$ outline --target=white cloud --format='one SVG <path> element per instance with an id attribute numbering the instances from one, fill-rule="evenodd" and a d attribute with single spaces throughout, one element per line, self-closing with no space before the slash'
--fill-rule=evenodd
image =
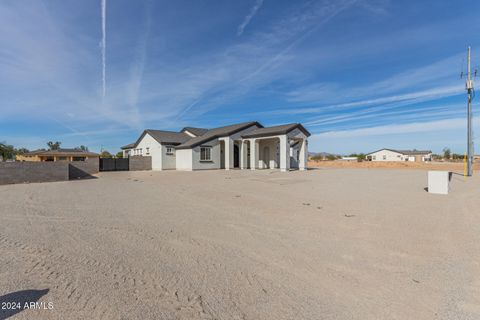
<path id="1" fill-rule="evenodd" d="M 238 26 L 237 33 L 238 36 L 242 35 L 245 29 L 252 19 L 256 14 L 258 10 L 262 7 L 264 0 L 256 0 L 255 4 L 254 5 L 251 9 L 249 14 L 245 17 L 242 23 Z"/>

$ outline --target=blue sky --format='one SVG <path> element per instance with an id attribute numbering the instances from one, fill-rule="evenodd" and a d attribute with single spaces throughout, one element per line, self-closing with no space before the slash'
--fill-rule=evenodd
<path id="1" fill-rule="evenodd" d="M 466 47 L 471 44 L 473 65 L 480 65 L 480 24 L 477 17 L 480 7 L 479 1 L 411 1 L 361 0 L 301 1 L 257 0 L 151 1 L 106 0 L 105 92 L 103 97 L 102 70 L 102 21 L 101 0 L 1 0 L 0 6 L 0 141 L 32 149 L 45 147 L 48 140 L 60 140 L 66 148 L 85 144 L 96 152 L 103 148 L 115 153 L 123 145 L 133 142 L 145 128 L 178 130 L 185 126 L 213 127 L 238 122 L 257 120 L 266 125 L 294 122 L 302 122 L 311 131 L 309 150 L 341 153 L 366 152 L 383 147 L 429 149 L 439 152 L 447 145 L 455 152 L 464 153 L 466 143 L 466 99 L 463 80 L 458 77 L 466 67 Z M 480 141 L 480 119 L 476 116 L 474 137 Z M 478 113 L 479 102 L 476 98 L 473 110 Z"/>

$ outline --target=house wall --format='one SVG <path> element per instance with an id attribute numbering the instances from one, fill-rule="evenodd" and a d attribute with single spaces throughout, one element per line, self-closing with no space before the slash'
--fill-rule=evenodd
<path id="1" fill-rule="evenodd" d="M 180 149 L 182 150 L 177 150 L 175 151 L 176 157 L 176 169 L 179 170 L 190 171 L 193 169 L 192 164 L 192 149 Z"/>
<path id="2" fill-rule="evenodd" d="M 366 155 L 372 157 L 372 161 L 405 161 L 406 157 L 398 152 L 394 152 L 389 150 L 382 150 Z"/>
<path id="3" fill-rule="evenodd" d="M 300 156 L 299 154 L 301 145 L 301 141 L 300 143 L 298 143 L 294 146 L 290 148 L 290 167 L 293 168 L 299 168 L 299 160 Z"/>
<path id="4" fill-rule="evenodd" d="M 259 140 L 259 159 L 258 168 L 262 169 L 269 168 L 279 168 L 279 138 L 275 139 L 271 139 Z M 266 157 L 265 148 L 266 146 L 268 149 L 268 157 Z"/>
<path id="5" fill-rule="evenodd" d="M 162 145 L 162 168 L 165 169 L 175 169 L 176 167 L 176 154 L 177 150 L 174 150 L 174 154 L 172 155 L 168 155 L 167 152 L 167 145 Z"/>
<path id="6" fill-rule="evenodd" d="M 218 139 L 214 139 L 192 149 L 192 156 L 193 170 L 217 169 L 221 169 L 221 154 L 220 150 L 221 150 L 220 142 Z M 212 161 L 205 162 L 200 160 L 200 150 L 201 146 L 211 146 L 212 148 L 211 155 Z"/>
<path id="7" fill-rule="evenodd" d="M 139 143 L 135 149 L 141 149 L 141 156 L 151 156 L 152 160 L 152 170 L 162 170 L 162 145 L 159 143 L 151 136 L 147 133 Z M 150 150 L 147 152 L 147 148 Z"/>

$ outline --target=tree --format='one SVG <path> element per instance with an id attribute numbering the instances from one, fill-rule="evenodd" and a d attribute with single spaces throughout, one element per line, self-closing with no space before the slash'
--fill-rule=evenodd
<path id="1" fill-rule="evenodd" d="M 49 148 L 49 150 L 56 150 L 60 149 L 61 142 L 55 142 L 49 141 L 47 144 Z"/>
<path id="2" fill-rule="evenodd" d="M 443 155 L 444 159 L 449 160 L 451 156 L 451 150 L 447 147 L 446 146 L 443 150 Z"/>
<path id="3" fill-rule="evenodd" d="M 26 148 L 18 148 L 20 149 L 16 149 L 15 152 L 17 154 L 22 155 L 29 152 L 30 151 Z"/>
<path id="4" fill-rule="evenodd" d="M 117 151 L 116 158 L 123 158 L 123 153 L 124 152 L 120 151 L 118 153 Z"/>
<path id="5" fill-rule="evenodd" d="M 77 149 L 87 152 L 89 151 L 89 148 L 83 145 L 80 146 L 75 148 L 76 149 Z"/>
<path id="6" fill-rule="evenodd" d="M 0 156 L 2 159 L 2 161 L 6 161 L 7 159 L 11 159 L 13 158 L 15 154 L 15 150 L 13 146 L 11 145 L 7 145 L 6 142 L 2 142 L 1 144 L 0 142 Z"/>
<path id="7" fill-rule="evenodd" d="M 113 157 L 111 153 L 105 150 L 101 152 L 100 157 L 103 158 L 111 158 Z"/>

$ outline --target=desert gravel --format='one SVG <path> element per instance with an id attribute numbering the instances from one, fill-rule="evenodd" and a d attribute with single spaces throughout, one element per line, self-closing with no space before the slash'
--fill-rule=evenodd
<path id="1" fill-rule="evenodd" d="M 451 193 L 447 196 L 429 194 L 425 191 L 427 172 L 419 170 L 326 169 L 284 173 L 272 171 L 130 172 L 101 173 L 97 179 L 49 183 L 0 186 L 0 301 L 38 301 L 37 309 L 0 310 L 0 320 L 11 315 L 17 319 L 363 319 L 480 319 L 480 176 L 466 180 L 454 174 Z"/>

